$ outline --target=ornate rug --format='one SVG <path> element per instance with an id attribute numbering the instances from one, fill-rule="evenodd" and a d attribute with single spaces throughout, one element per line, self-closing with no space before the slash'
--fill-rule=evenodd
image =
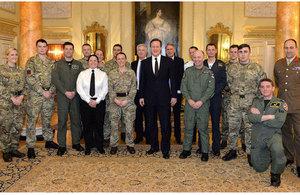
<path id="1" fill-rule="evenodd" d="M 85 156 L 83 152 L 78 152 L 68 147 L 68 153 L 62 157 L 56 156 L 56 150 L 43 148 L 44 144 L 38 144 L 36 150 L 37 158 L 31 161 L 27 158 L 19 159 L 15 159 L 9 164 L 0 161 L 0 191 L 5 192 L 300 192 L 300 179 L 295 176 L 295 167 L 291 166 L 287 167 L 282 175 L 282 182 L 280 187 L 276 188 L 270 186 L 270 169 L 263 173 L 257 173 L 253 168 L 249 167 L 245 153 L 240 150 L 237 159 L 225 163 L 221 158 L 209 155 L 209 162 L 202 162 L 199 155 L 195 154 L 195 150 L 192 151 L 192 155 L 188 158 L 183 160 L 178 158 L 182 150 L 182 146 L 176 145 L 171 145 L 171 154 L 169 160 L 163 159 L 161 152 L 154 155 L 145 155 L 145 151 L 150 147 L 146 145 L 136 145 L 137 154 L 132 155 L 127 152 L 125 144 L 120 146 L 117 156 L 113 156 L 109 154 L 109 149 L 105 150 L 107 154 L 102 155 L 93 150 L 90 156 Z M 24 145 L 20 150 L 26 153 L 27 149 Z M 220 156 L 223 156 L 227 150 L 223 150 Z"/>

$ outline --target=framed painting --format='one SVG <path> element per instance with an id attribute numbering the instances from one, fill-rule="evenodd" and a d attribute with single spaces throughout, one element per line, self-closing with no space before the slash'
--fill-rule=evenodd
<path id="1" fill-rule="evenodd" d="M 180 48 L 181 42 L 180 38 L 181 26 L 181 17 L 182 4 L 179 2 L 133 2 L 133 30 L 134 34 L 133 43 L 133 51 L 135 51 L 134 55 L 136 55 L 136 46 L 143 43 L 147 45 L 148 51 L 148 56 L 152 55 L 151 54 L 150 49 L 150 41 L 155 38 L 161 39 L 162 43 L 162 55 L 165 55 L 165 47 L 167 43 L 173 43 L 176 48 L 176 56 L 180 55 Z"/>

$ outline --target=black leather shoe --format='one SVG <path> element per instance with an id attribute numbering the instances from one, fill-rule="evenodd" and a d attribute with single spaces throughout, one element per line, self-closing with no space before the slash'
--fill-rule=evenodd
<path id="1" fill-rule="evenodd" d="M 136 138 L 134 141 L 135 144 L 137 144 L 143 141 L 143 138 Z"/>
<path id="2" fill-rule="evenodd" d="M 110 143 L 110 139 L 105 140 L 104 138 L 103 142 L 103 146 L 104 148 L 108 148 Z"/>
<path id="3" fill-rule="evenodd" d="M 125 141 L 125 137 L 126 137 L 125 133 L 121 133 L 121 139 L 124 143 Z"/>
<path id="4" fill-rule="evenodd" d="M 155 153 L 159 151 L 152 148 L 149 148 L 151 149 L 147 151 L 146 154 L 150 155 Z"/>
<path id="5" fill-rule="evenodd" d="M 300 167 L 297 167 L 298 178 L 299 177 L 300 179 Z"/>
<path id="6" fill-rule="evenodd" d="M 46 141 L 45 148 L 51 148 L 58 149 L 59 148 L 58 144 L 54 143 L 56 142 L 50 141 Z"/>
<path id="7" fill-rule="evenodd" d="M 250 168 L 251 167 L 253 166 L 251 162 L 251 155 L 248 154 L 247 157 Z"/>
<path id="8" fill-rule="evenodd" d="M 189 151 L 183 150 L 179 157 L 181 159 L 185 159 L 189 156 L 191 155 L 191 151 Z"/>
<path id="9" fill-rule="evenodd" d="M 233 159 L 237 158 L 236 150 L 230 150 L 226 155 L 221 158 L 225 161 L 229 161 Z"/>
<path id="10" fill-rule="evenodd" d="M 216 156 L 220 156 L 220 150 L 213 150 L 213 155 Z"/>
<path id="11" fill-rule="evenodd" d="M 64 155 L 66 151 L 66 147 L 59 147 L 57 153 L 58 156 L 63 156 Z"/>
<path id="12" fill-rule="evenodd" d="M 181 145 L 182 143 L 181 138 L 177 138 L 179 139 L 176 138 L 176 142 L 177 144 Z"/>
<path id="13" fill-rule="evenodd" d="M 14 157 L 21 158 L 25 156 L 25 154 L 18 151 L 19 150 L 15 150 L 11 152 L 11 156 Z"/>
<path id="14" fill-rule="evenodd" d="M 201 154 L 202 152 L 201 153 L 201 148 L 198 148 L 196 152 L 196 154 Z"/>
<path id="15" fill-rule="evenodd" d="M 117 153 L 118 147 L 111 147 L 110 153 L 111 155 L 115 155 Z"/>
<path id="16" fill-rule="evenodd" d="M 4 153 L 3 151 L 3 158 L 4 162 L 12 162 L 12 157 L 10 152 Z"/>
<path id="17" fill-rule="evenodd" d="M 222 139 L 221 145 L 221 149 L 225 149 L 227 146 L 227 141 L 223 140 Z"/>
<path id="18" fill-rule="evenodd" d="M 242 144 L 242 148 L 245 153 L 246 151 L 246 145 L 244 144 Z"/>
<path id="19" fill-rule="evenodd" d="M 135 154 L 136 151 L 135 151 L 134 147 L 127 146 L 127 149 L 130 154 Z"/>
<path id="20" fill-rule="evenodd" d="M 76 150 L 77 151 L 84 151 L 84 148 L 79 144 L 74 144 L 76 145 L 72 145 L 72 148 Z"/>
<path id="21" fill-rule="evenodd" d="M 87 149 L 86 147 L 85 151 L 85 155 L 90 155 L 91 153 L 91 149 Z"/>
<path id="22" fill-rule="evenodd" d="M 208 160 L 208 153 L 202 153 L 201 160 L 202 161 L 207 162 Z"/>
<path id="23" fill-rule="evenodd" d="M 278 187 L 279 187 L 281 182 L 280 177 L 281 174 L 275 174 L 271 173 L 271 186 Z"/>
<path id="24" fill-rule="evenodd" d="M 169 159 L 170 158 L 170 154 L 168 153 L 163 153 L 163 158 L 165 159 Z"/>
<path id="25" fill-rule="evenodd" d="M 98 153 L 103 154 L 105 154 L 105 150 L 102 148 L 97 148 Z"/>
<path id="26" fill-rule="evenodd" d="M 27 153 L 28 159 L 35 159 L 36 155 L 35 154 L 34 148 L 28 148 L 28 152 Z"/>
<path id="27" fill-rule="evenodd" d="M 290 165 L 294 163 L 294 160 L 291 160 L 287 159 L 286 164 L 286 166 Z"/>

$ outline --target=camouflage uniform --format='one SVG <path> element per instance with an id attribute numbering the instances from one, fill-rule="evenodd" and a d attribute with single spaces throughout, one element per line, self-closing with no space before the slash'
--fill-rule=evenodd
<path id="1" fill-rule="evenodd" d="M 109 107 L 110 103 L 109 98 L 109 93 L 108 93 L 105 100 L 106 102 L 106 110 L 104 122 L 104 130 L 103 128 L 104 136 L 104 140 L 108 140 L 110 137 L 111 133 L 111 129 L 109 115 L 110 117 L 109 111 Z M 107 75 L 113 70 L 118 68 L 119 67 L 117 63 L 114 58 L 106 62 L 104 66 L 103 71 L 105 71 Z M 121 127 L 120 131 L 123 133 L 126 133 L 125 126 L 124 120 L 122 115 L 121 122 Z M 125 63 L 126 67 L 129 68 L 131 67 L 131 64 L 128 62 Z"/>
<path id="2" fill-rule="evenodd" d="M 229 138 L 229 148 L 232 150 L 237 150 L 238 139 L 240 127 L 243 121 L 245 128 L 245 140 L 246 150 L 247 154 L 250 154 L 251 140 L 251 124 L 248 118 L 248 111 L 254 97 L 260 94 L 258 87 L 259 82 L 261 79 L 266 77 L 266 75 L 262 68 L 259 64 L 253 62 L 249 62 L 248 64 L 243 65 L 239 63 L 235 63 L 229 66 L 227 70 L 227 82 L 232 94 L 230 98 L 230 103 L 228 109 Z"/>
<path id="3" fill-rule="evenodd" d="M 45 141 L 53 141 L 53 134 L 50 123 L 55 110 L 55 103 L 54 99 L 55 87 L 51 82 L 51 67 L 55 61 L 50 58 L 46 56 L 45 62 L 40 58 L 38 54 L 29 59 L 26 64 L 26 82 L 29 88 L 29 95 L 26 104 L 27 119 L 26 136 L 26 144 L 28 148 L 34 148 L 36 141 L 36 122 L 40 111 L 41 112 L 42 124 L 42 130 Z M 49 99 L 45 98 L 42 94 L 46 91 L 50 91 L 52 95 Z"/>
<path id="4" fill-rule="evenodd" d="M 135 119 L 136 113 L 136 106 L 134 100 L 136 93 L 136 77 L 134 71 L 128 68 L 122 73 L 118 69 L 112 70 L 109 74 L 109 97 L 110 103 L 109 108 L 111 123 L 111 128 L 110 143 L 111 147 L 117 147 L 119 138 L 118 135 L 118 125 L 122 115 L 125 123 L 126 131 L 126 145 L 132 147 L 134 146 L 133 131 L 133 123 Z M 128 102 L 125 107 L 120 107 L 113 102 L 115 98 L 119 100 L 127 100 Z M 118 97 L 116 93 L 127 93 L 125 97 Z"/>
<path id="5" fill-rule="evenodd" d="M 23 102 L 18 106 L 14 105 L 10 97 L 17 97 L 24 94 L 24 99 L 27 95 L 27 86 L 25 80 L 25 75 L 24 71 L 21 67 L 17 66 L 13 68 L 10 68 L 7 63 L 0 66 L 0 150 L 5 153 L 7 153 L 18 149 L 20 133 L 24 122 L 25 114 L 25 107 Z"/>
<path id="6" fill-rule="evenodd" d="M 208 153 L 209 149 L 209 136 L 208 129 L 209 117 L 210 97 L 213 95 L 215 87 L 215 80 L 213 76 L 213 72 L 209 68 L 205 66 L 200 70 L 195 68 L 195 66 L 187 68 L 183 76 L 180 90 L 185 98 L 184 118 L 184 122 L 186 129 L 185 129 L 183 145 L 183 150 L 190 151 L 192 146 L 193 138 L 193 134 L 195 123 L 195 117 L 197 117 L 197 124 L 201 140 L 201 148 L 203 153 Z M 188 100 L 198 101 L 200 100 L 204 103 L 200 108 L 196 110 L 189 105 Z"/>
<path id="7" fill-rule="evenodd" d="M 89 68 L 88 62 L 84 57 L 78 60 L 79 61 L 82 63 L 83 70 L 85 70 Z"/>

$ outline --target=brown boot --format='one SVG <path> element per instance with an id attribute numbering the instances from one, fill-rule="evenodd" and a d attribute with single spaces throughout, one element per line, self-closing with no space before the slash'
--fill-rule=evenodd
<path id="1" fill-rule="evenodd" d="M 12 157 L 10 153 L 11 152 L 3 152 L 3 158 L 4 162 L 12 162 Z"/>

